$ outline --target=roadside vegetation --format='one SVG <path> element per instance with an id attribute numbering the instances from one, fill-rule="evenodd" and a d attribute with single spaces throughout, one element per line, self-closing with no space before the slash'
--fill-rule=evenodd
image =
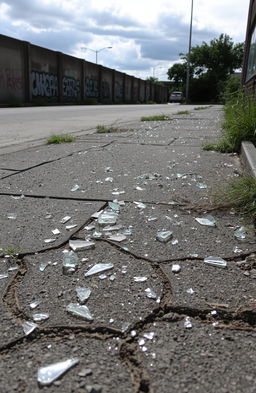
<path id="1" fill-rule="evenodd" d="M 247 215 L 255 221 L 256 219 L 256 179 L 251 177 L 240 177 L 232 180 L 229 184 L 225 190 L 217 197 L 216 202 L 228 207 L 234 207 L 238 213 Z"/>
<path id="2" fill-rule="evenodd" d="M 75 137 L 68 135 L 53 135 L 47 139 L 47 144 L 56 144 L 67 143 L 74 142 L 75 141 Z"/>
<path id="3" fill-rule="evenodd" d="M 158 115 L 146 117 L 141 117 L 141 121 L 162 121 L 171 120 L 171 118 L 167 115 L 161 114 L 163 115 Z"/>
<path id="4" fill-rule="evenodd" d="M 256 145 L 256 105 L 255 98 L 245 95 L 243 92 L 239 91 L 226 101 L 224 108 L 224 114 L 225 120 L 223 126 L 223 131 L 221 139 L 216 143 L 211 143 L 204 146 L 204 150 L 213 150 L 223 152 L 239 152 L 242 141 L 250 141 Z"/>
<path id="5" fill-rule="evenodd" d="M 198 107 L 195 107 L 194 110 L 204 110 L 209 108 L 212 106 L 202 106 Z"/>
<path id="6" fill-rule="evenodd" d="M 174 114 L 176 115 L 186 115 L 190 114 L 190 112 L 186 110 L 182 111 L 179 111 Z"/>
<path id="7" fill-rule="evenodd" d="M 108 133 L 117 132 L 120 130 L 116 127 L 103 125 L 97 125 L 96 130 L 97 133 Z"/>

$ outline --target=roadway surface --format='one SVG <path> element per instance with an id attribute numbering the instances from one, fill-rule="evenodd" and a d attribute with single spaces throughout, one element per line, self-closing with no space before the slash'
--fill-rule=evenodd
<path id="1" fill-rule="evenodd" d="M 88 134 L 95 132 L 95 128 L 100 124 L 118 126 L 139 120 L 143 116 L 158 115 L 163 114 L 170 115 L 182 110 L 191 110 L 194 106 L 174 104 L 158 104 L 156 105 L 108 105 L 86 106 L 60 106 L 38 107 L 6 108 L 0 108 L 0 153 L 5 153 L 22 149 L 44 143 L 46 138 L 52 135 L 71 134 L 75 135 Z"/>

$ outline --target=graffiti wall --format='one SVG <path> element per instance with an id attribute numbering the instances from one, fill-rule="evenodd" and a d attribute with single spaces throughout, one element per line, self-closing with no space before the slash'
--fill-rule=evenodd
<path id="1" fill-rule="evenodd" d="M 5 104 L 12 99 L 18 100 L 22 103 L 44 102 L 82 102 L 88 99 L 93 99 L 98 102 L 108 103 L 117 102 L 142 102 L 151 95 L 152 89 L 147 87 L 147 94 L 145 94 L 145 82 L 118 71 L 80 59 L 18 40 L 0 34 L 0 104 Z M 158 87 L 158 97 L 168 96 L 161 93 L 159 89 L 167 89 L 164 87 Z M 154 101 L 154 96 L 150 98 Z"/>

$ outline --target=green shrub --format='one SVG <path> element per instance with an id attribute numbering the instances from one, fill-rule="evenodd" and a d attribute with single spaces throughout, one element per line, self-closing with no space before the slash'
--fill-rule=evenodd
<path id="1" fill-rule="evenodd" d="M 52 144 L 69 143 L 75 141 L 75 137 L 74 137 L 67 135 L 54 135 L 50 137 L 49 137 L 47 141 L 47 144 Z"/>

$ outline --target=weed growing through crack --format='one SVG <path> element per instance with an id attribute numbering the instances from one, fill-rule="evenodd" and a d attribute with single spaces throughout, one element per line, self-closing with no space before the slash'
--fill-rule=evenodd
<path id="1" fill-rule="evenodd" d="M 119 129 L 111 126 L 99 125 L 97 125 L 96 129 L 97 133 L 108 133 L 117 132 L 118 130 Z"/>
<path id="2" fill-rule="evenodd" d="M 216 143 L 207 144 L 203 146 L 203 150 L 214 150 L 227 153 L 240 151 L 242 141 L 250 141 L 256 144 L 256 105 L 255 98 L 246 95 L 241 92 L 226 103 L 224 107 L 225 121 L 223 125 L 223 133 L 221 139 Z"/>
<path id="3" fill-rule="evenodd" d="M 209 108 L 212 106 L 202 106 L 204 107 L 201 106 L 199 107 L 195 107 L 194 110 L 204 110 Z"/>
<path id="4" fill-rule="evenodd" d="M 241 177 L 232 180 L 224 191 L 220 193 L 216 199 L 216 202 L 223 204 L 227 206 L 234 207 L 239 213 L 244 214 L 250 216 L 254 220 L 256 220 L 256 179 L 251 177 Z"/>
<path id="5" fill-rule="evenodd" d="M 186 115 L 190 114 L 190 112 L 186 110 L 184 111 L 179 111 L 176 113 L 174 114 L 177 115 Z"/>
<path id="6" fill-rule="evenodd" d="M 74 142 L 76 138 L 69 135 L 53 135 L 47 139 L 47 144 L 54 144 L 67 143 Z"/>
<path id="7" fill-rule="evenodd" d="M 146 117 L 141 117 L 141 121 L 162 121 L 171 120 L 171 119 L 168 115 L 164 115 L 165 114 L 161 115 L 158 115 Z"/>

